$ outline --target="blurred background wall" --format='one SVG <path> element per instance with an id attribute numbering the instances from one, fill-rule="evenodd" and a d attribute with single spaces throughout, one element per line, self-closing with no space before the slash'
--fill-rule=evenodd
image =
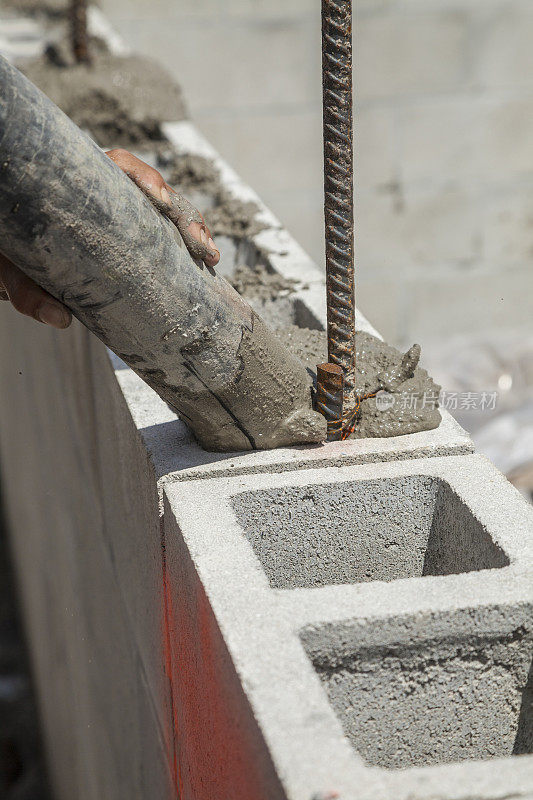
<path id="1" fill-rule="evenodd" d="M 533 2 L 527 0 L 354 0 L 355 14 L 358 303 L 364 312 L 386 337 L 399 344 L 483 331 L 525 330 L 531 323 L 533 300 Z M 211 141 L 271 207 L 318 263 L 323 263 L 320 38 L 320 0 L 100 0 L 104 11 L 132 48 L 158 59 L 182 82 L 193 118 Z"/>

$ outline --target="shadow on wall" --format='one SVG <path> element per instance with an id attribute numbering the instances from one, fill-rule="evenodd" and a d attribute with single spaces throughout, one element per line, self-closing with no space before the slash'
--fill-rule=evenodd
<path id="1" fill-rule="evenodd" d="M 5 800 L 50 800 L 41 746 L 38 716 L 31 685 L 25 644 L 19 616 L 14 577 L 8 546 L 7 531 L 0 497 L 0 796 Z"/>
<path id="2" fill-rule="evenodd" d="M 533 661 L 529 671 L 527 682 L 525 686 L 522 690 L 522 699 L 519 716 L 517 734 L 513 749 L 513 755 L 518 755 L 531 753 L 533 749 Z"/>

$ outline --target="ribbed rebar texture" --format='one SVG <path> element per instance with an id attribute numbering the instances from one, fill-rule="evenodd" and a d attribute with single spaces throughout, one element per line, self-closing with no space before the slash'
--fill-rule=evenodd
<path id="1" fill-rule="evenodd" d="M 317 364 L 317 390 L 315 408 L 326 418 L 328 441 L 342 440 L 343 431 L 343 376 L 342 367 L 331 363 Z"/>
<path id="2" fill-rule="evenodd" d="M 344 378 L 344 415 L 348 414 L 355 404 L 355 297 L 353 207 L 353 129 L 352 106 L 352 0 L 322 0 L 323 110 L 326 260 L 327 288 L 328 361 L 342 367 Z"/>
<path id="3" fill-rule="evenodd" d="M 73 55 L 77 63 L 91 63 L 88 42 L 87 19 L 87 0 L 71 0 L 70 5 L 71 38 Z"/>

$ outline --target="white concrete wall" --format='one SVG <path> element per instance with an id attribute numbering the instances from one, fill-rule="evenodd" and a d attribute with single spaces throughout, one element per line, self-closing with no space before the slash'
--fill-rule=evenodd
<path id="1" fill-rule="evenodd" d="M 533 279 L 533 4 L 526 0 L 356 0 L 357 159 L 358 303 L 384 335 L 399 343 L 495 328 L 524 330 L 530 321 Z M 158 58 L 183 82 L 193 117 L 217 148 L 254 187 L 319 263 L 323 262 L 319 0 L 101 0 L 106 14 L 135 49 Z"/>

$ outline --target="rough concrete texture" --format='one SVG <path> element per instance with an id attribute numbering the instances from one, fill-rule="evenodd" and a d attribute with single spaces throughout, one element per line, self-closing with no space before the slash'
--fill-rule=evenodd
<path id="1" fill-rule="evenodd" d="M 427 476 L 411 475 L 405 478 L 351 483 L 336 482 L 324 486 L 245 493 L 236 498 L 234 507 L 237 518 L 274 588 L 288 588 L 379 580 L 387 581 L 416 576 L 453 574 L 506 566 L 509 562 L 504 552 L 497 546 L 461 499 L 443 481 Z"/>
<path id="2" fill-rule="evenodd" d="M 533 795 L 533 757 L 526 755 L 533 750 L 530 672 L 533 654 L 533 510 L 491 465 L 478 455 L 305 471 L 277 475 L 243 476 L 165 486 L 167 562 L 170 573 L 184 565 L 183 547 L 193 563 L 187 569 L 209 593 L 210 603 L 284 786 L 286 797 L 307 799 L 336 792 L 340 798 L 422 799 L 529 798 Z M 456 530 L 450 530 L 444 519 L 433 525 L 434 542 L 428 542 L 428 520 L 421 537 L 419 523 L 436 501 L 430 497 L 435 489 L 451 514 L 460 509 Z M 385 540 L 398 550 L 401 570 L 383 569 Z M 340 519 L 351 515 L 355 536 L 350 540 Z M 380 511 L 389 504 L 397 513 L 383 516 Z M 178 608 L 188 599 L 176 595 Z"/>
<path id="3" fill-rule="evenodd" d="M 251 202 L 257 210 L 254 218 L 263 228 L 248 240 L 225 237 L 217 239 L 222 255 L 217 271 L 231 281 L 238 277 L 242 263 L 250 272 L 241 286 L 250 305 L 260 313 L 274 329 L 282 329 L 282 338 L 300 358 L 314 348 L 317 355 L 323 352 L 325 319 L 325 279 L 316 266 L 249 186 L 244 183 L 189 121 L 163 124 L 164 133 L 179 156 L 167 154 L 159 165 L 168 180 L 170 174 L 165 172 L 169 164 L 181 163 L 182 188 L 196 184 L 201 188 L 197 200 L 200 208 L 209 208 L 210 187 L 222 185 L 228 193 L 245 203 Z M 468 436 L 454 421 L 446 411 L 442 411 L 442 422 L 436 429 L 401 436 L 334 443 L 312 447 L 280 449 L 268 453 L 240 455 L 236 453 L 214 454 L 205 452 L 196 445 L 187 430 L 147 387 L 118 360 L 113 359 L 117 376 L 133 416 L 141 430 L 147 447 L 163 480 L 192 479 L 196 477 L 268 471 L 281 471 L 343 463 L 359 463 L 370 461 L 472 452 L 473 446 Z M 357 330 L 379 337 L 377 332 L 358 310 L 356 324 Z M 283 288 L 275 299 L 268 298 L 271 280 Z M 304 348 L 300 328 L 306 328 Z M 262 284 L 259 299 L 256 290 L 258 282 Z"/>
<path id="4" fill-rule="evenodd" d="M 457 760 L 461 739 L 456 737 L 447 689 L 455 689 L 461 669 L 468 690 L 462 717 L 488 720 L 502 734 L 496 756 L 510 753 L 517 723 L 518 684 L 525 670 L 530 622 L 522 610 L 531 599 L 532 513 L 506 481 L 479 457 L 463 456 L 196 481 L 169 485 L 163 527 L 159 522 L 156 459 L 163 456 L 163 438 L 147 459 L 146 428 L 166 428 L 151 406 L 134 421 L 101 346 L 79 324 L 67 333 L 47 330 L 5 308 L 0 319 L 3 341 L 11 344 L 2 361 L 1 454 L 8 506 L 37 678 L 54 787 L 58 798 L 169 797 L 206 800 L 219 796 L 309 799 L 319 792 L 338 790 L 341 798 L 503 798 L 511 792 L 525 799 L 533 766 L 527 756 L 480 770 L 472 760 L 458 774 L 454 764 L 444 776 L 428 767 L 403 773 L 370 770 L 363 762 L 376 763 L 380 731 L 394 731 L 398 763 L 420 763 L 426 750 L 436 760 Z M 293 492 L 294 525 L 287 516 L 277 565 L 290 561 L 305 508 L 309 503 L 342 545 L 339 517 L 355 515 L 367 498 L 371 485 L 377 512 L 398 503 L 397 525 L 390 515 L 377 528 L 390 538 L 393 529 L 405 570 L 393 580 L 377 564 L 384 551 L 378 547 L 366 558 L 377 579 L 361 583 L 353 560 L 343 584 L 329 585 L 341 566 L 339 557 L 330 574 L 303 554 L 299 579 L 281 592 L 270 587 L 268 563 L 250 544 L 250 533 L 234 510 L 245 506 L 265 532 L 277 528 L 275 499 Z M 405 673 L 409 686 L 403 695 L 391 676 L 374 671 L 377 697 L 397 697 L 395 718 L 375 717 L 376 736 L 369 741 L 351 723 L 350 708 L 367 700 L 365 663 L 351 685 L 335 690 L 358 657 L 394 646 L 408 669 L 417 661 L 410 650 L 418 642 L 436 677 L 434 698 Z M 456 529 L 454 563 L 439 569 L 463 574 L 420 576 L 424 538 L 450 537 L 446 522 L 434 523 L 438 495 L 463 517 Z M 439 738 L 430 746 L 422 735 L 407 741 L 401 720 L 429 709 L 433 698 L 440 708 Z M 477 739 L 466 747 L 467 758 L 485 757 L 492 743 L 482 739 L 480 722 L 476 722 Z M 463 641 L 466 655 L 450 676 L 442 661 Z M 488 702 L 488 692 L 502 687 L 511 689 L 508 707 Z M 405 545 L 416 538 L 420 547 L 414 559 Z M 415 532 L 404 507 L 417 508 Z M 482 782 L 490 783 L 490 792 L 478 792 Z M 484 608 L 495 622 L 487 628 Z M 134 415 L 143 413 L 130 397 Z"/>
<path id="5" fill-rule="evenodd" d="M 159 477 L 164 481 L 191 480 L 201 477 L 227 476 L 260 472 L 279 472 L 327 466 L 366 463 L 444 455 L 469 454 L 474 450 L 469 437 L 447 412 L 443 412 L 443 420 L 437 429 L 387 438 L 353 440 L 245 453 L 208 453 L 200 447 L 187 427 L 177 416 L 143 381 L 115 356 L 110 355 L 118 382 Z"/>
<path id="6" fill-rule="evenodd" d="M 356 378 L 355 383 L 358 395 L 363 398 L 360 404 L 359 419 L 351 438 L 390 437 L 434 429 L 441 423 L 441 417 L 438 407 L 438 399 L 441 387 L 434 383 L 427 371 L 419 366 L 420 346 L 414 345 L 405 354 L 367 332 L 358 330 L 355 336 L 356 358 Z M 278 331 L 279 338 L 288 345 L 290 350 L 302 360 L 308 370 L 316 374 L 316 365 L 327 361 L 327 337 L 325 332 L 291 326 Z"/>
<path id="7" fill-rule="evenodd" d="M 482 760 L 533 752 L 533 624 L 533 608 L 529 604 L 513 611 L 505 625 L 485 631 L 478 623 L 468 635 L 463 632 L 453 637 L 454 614 L 439 619 L 440 629 L 432 640 L 429 625 L 422 638 L 414 636 L 412 630 L 416 622 L 412 619 L 406 621 L 408 635 L 392 643 L 359 645 L 348 656 L 337 651 L 324 656 L 314 655 L 314 665 L 325 687 L 332 706 L 342 723 L 343 729 L 353 746 L 369 764 L 393 769 L 469 760 Z M 442 639 L 442 628 L 446 628 L 446 636 Z"/>
<path id="8" fill-rule="evenodd" d="M 504 644 L 489 653 L 490 687 L 511 689 L 508 709 L 489 708 L 482 681 L 466 693 L 464 716 L 487 719 L 505 733 L 496 755 L 507 755 L 520 727 L 517 685 L 523 678 L 530 624 L 523 608 L 532 601 L 533 513 L 511 486 L 482 458 L 468 455 L 418 459 L 412 441 L 407 460 L 345 467 L 339 455 L 361 447 L 361 442 L 321 446 L 329 468 L 318 470 L 306 454 L 287 450 L 270 462 L 244 463 L 220 453 L 182 484 L 164 466 L 187 457 L 187 432 L 167 408 L 128 368 L 112 370 L 104 350 L 79 324 L 65 333 L 43 328 L 3 308 L 0 341 L 10 343 L 2 358 L 0 431 L 2 471 L 46 733 L 53 784 L 58 798 L 88 800 L 162 797 L 207 800 L 217 797 L 305 800 L 336 791 L 342 800 L 464 800 L 532 797 L 533 765 L 528 755 L 493 763 L 416 767 L 425 752 L 435 760 L 458 759 L 463 739 L 457 734 L 446 688 L 459 685 L 440 664 L 452 645 L 466 639 L 469 654 L 490 637 Z M 354 652 L 397 647 L 411 670 L 410 648 L 419 644 L 434 664 L 441 728 L 432 750 L 422 735 L 406 741 L 389 720 L 376 716 L 376 738 L 363 740 L 348 710 L 366 696 L 364 678 L 335 691 Z M 342 518 L 365 508 L 368 527 L 382 510 L 372 552 L 367 547 L 365 571 L 374 571 L 375 580 L 362 581 L 354 557 L 343 566 L 320 538 L 325 568 L 305 548 L 307 533 L 299 510 L 309 505 L 343 547 Z M 284 539 L 268 552 L 270 563 L 252 547 L 250 530 L 236 514 L 243 492 L 263 532 L 276 528 L 276 501 L 292 491 L 294 522 L 286 515 Z M 432 696 L 401 691 L 378 669 L 374 683 L 383 698 L 388 687 L 398 697 L 396 723 L 431 708 Z M 285 589 L 274 588 L 293 546 L 301 532 L 301 565 Z M 377 563 L 389 543 L 396 544 L 403 571 L 392 574 Z M 399 745 L 378 764 L 380 730 L 393 730 Z M 486 755 L 492 744 L 479 734 L 467 748 L 469 760 Z M 259 473 L 208 479 L 220 464 L 228 471 L 259 469 Z M 453 514 L 454 549 L 438 549 L 452 537 L 445 513 Z M 392 449 L 385 457 L 399 458 L 398 440 L 385 440 Z M 408 770 L 388 770 L 394 757 L 405 766 L 410 751 Z M 434 572 L 459 574 L 423 574 L 428 551 Z M 163 487 L 166 498 L 162 522 L 157 509 Z M 339 671 L 330 684 L 326 662 Z M 375 512 L 366 503 L 371 485 Z M 506 647 L 518 629 L 517 646 Z M 448 438 L 440 452 L 453 452 Z M 465 665 L 465 682 L 475 674 Z M 345 583 L 333 583 L 343 569 Z"/>

